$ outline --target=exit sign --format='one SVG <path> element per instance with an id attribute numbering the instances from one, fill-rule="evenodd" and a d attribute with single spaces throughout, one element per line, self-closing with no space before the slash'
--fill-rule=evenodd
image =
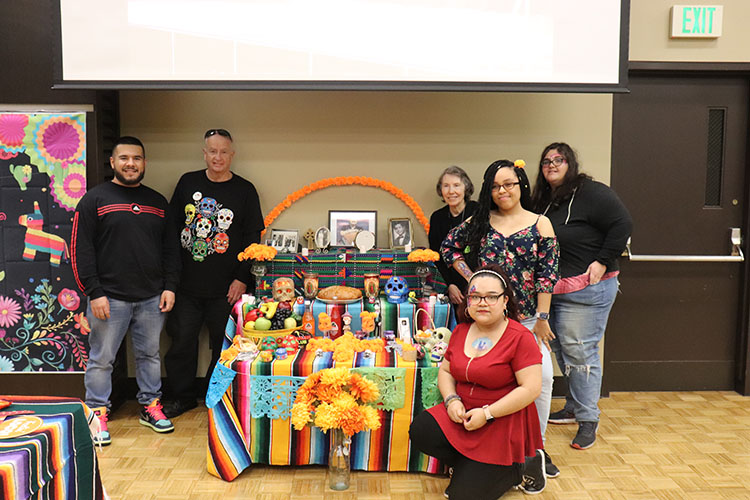
<path id="1" fill-rule="evenodd" d="M 723 6 L 711 5 L 674 5 L 671 9 L 671 38 L 718 38 L 722 33 Z"/>

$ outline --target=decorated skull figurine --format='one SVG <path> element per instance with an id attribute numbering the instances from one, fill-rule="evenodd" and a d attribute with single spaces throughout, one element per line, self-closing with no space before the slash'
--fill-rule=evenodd
<path id="1" fill-rule="evenodd" d="M 433 346 L 430 352 L 430 360 L 434 362 L 438 362 L 442 361 L 448 346 L 449 345 L 445 342 L 440 341 Z"/>
<path id="2" fill-rule="evenodd" d="M 220 253 L 225 253 L 229 246 L 229 240 L 227 234 L 222 232 L 217 234 L 213 239 L 213 245 L 215 252 Z"/>
<path id="3" fill-rule="evenodd" d="M 385 288 L 386 295 L 388 303 L 397 303 L 395 304 L 406 302 L 408 297 L 409 289 L 407 282 L 403 277 L 397 276 L 392 276 L 387 282 Z"/>
<path id="4" fill-rule="evenodd" d="M 272 336 L 266 336 L 262 341 L 260 347 L 261 351 L 272 351 L 277 350 L 278 346 L 276 338 Z"/>
<path id="5" fill-rule="evenodd" d="M 285 348 L 289 354 L 294 354 L 299 348 L 299 343 L 298 338 L 293 335 L 287 335 L 278 341 L 278 346 L 281 348 Z"/>
<path id="6" fill-rule="evenodd" d="M 290 302 L 294 301 L 294 284 L 292 279 L 287 277 L 282 277 L 277 279 L 273 283 L 273 290 L 272 292 L 274 300 L 280 302 Z"/>
<path id="7" fill-rule="evenodd" d="M 226 231 L 231 225 L 234 214 L 232 210 L 225 208 L 223 208 L 218 211 L 217 216 L 217 224 L 221 230 Z"/>
<path id="8" fill-rule="evenodd" d="M 450 339 L 452 333 L 451 330 L 445 327 L 439 327 L 432 331 L 431 337 L 425 342 L 425 349 L 428 351 L 432 350 L 438 343 L 443 342 L 447 345 L 449 343 Z"/>
<path id="9" fill-rule="evenodd" d="M 215 199 L 208 197 L 201 200 L 198 206 L 200 213 L 205 217 L 210 217 L 213 213 L 216 208 L 217 203 Z"/>

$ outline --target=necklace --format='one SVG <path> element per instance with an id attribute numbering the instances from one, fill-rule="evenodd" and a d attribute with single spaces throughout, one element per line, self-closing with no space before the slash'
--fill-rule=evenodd
<path id="1" fill-rule="evenodd" d="M 467 203 L 464 203 L 464 207 L 460 213 L 454 217 L 449 207 L 449 212 L 452 217 L 455 218 L 460 218 L 460 222 L 463 222 L 464 220 L 464 215 Z"/>

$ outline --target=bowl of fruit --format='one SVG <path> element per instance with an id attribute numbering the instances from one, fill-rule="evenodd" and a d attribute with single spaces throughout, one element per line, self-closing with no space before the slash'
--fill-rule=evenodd
<path id="1" fill-rule="evenodd" d="M 282 337 L 291 333 L 299 328 L 302 322 L 302 317 L 293 312 L 291 301 L 277 301 L 265 299 L 255 304 L 243 304 L 243 325 L 242 332 L 244 337 L 252 339 L 258 344 L 266 337 Z"/>

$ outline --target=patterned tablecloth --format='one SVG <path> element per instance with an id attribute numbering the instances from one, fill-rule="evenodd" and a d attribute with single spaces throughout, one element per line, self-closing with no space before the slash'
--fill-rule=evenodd
<path id="1" fill-rule="evenodd" d="M 315 428 L 293 431 L 289 415 L 297 389 L 312 372 L 335 366 L 346 366 L 364 371 L 363 375 L 375 380 L 385 396 L 376 404 L 381 411 L 381 429 L 356 434 L 352 441 L 351 465 L 354 470 L 442 472 L 442 464 L 412 448 L 408 435 L 409 426 L 413 418 L 422 411 L 442 400 L 436 386 L 437 368 L 426 360 L 406 362 L 393 352 L 385 352 L 369 358 L 360 353 L 349 363 L 334 362 L 330 352 L 318 356 L 312 351 L 301 350 L 294 356 L 272 362 L 235 360 L 227 367 L 219 364 L 212 377 L 206 401 L 209 419 L 207 465 L 209 473 L 226 480 L 232 480 L 253 463 L 282 465 L 327 464 L 329 444 L 328 436 Z M 414 314 L 414 304 L 403 304 L 399 307 L 389 303 L 390 315 Z M 226 326 L 226 347 L 237 332 L 236 309 Z M 446 313 L 445 324 L 451 326 L 449 317 Z"/>
<path id="2" fill-rule="evenodd" d="M 105 498 L 98 467 L 97 459 L 89 428 L 92 412 L 79 399 L 65 398 L 14 396 L 0 396 L 0 399 L 8 400 L 13 403 L 2 411 L 31 410 L 34 416 L 41 418 L 42 425 L 30 433 L 19 437 L 0 439 L 0 498 L 7 500 L 26 499 L 100 499 Z"/>

